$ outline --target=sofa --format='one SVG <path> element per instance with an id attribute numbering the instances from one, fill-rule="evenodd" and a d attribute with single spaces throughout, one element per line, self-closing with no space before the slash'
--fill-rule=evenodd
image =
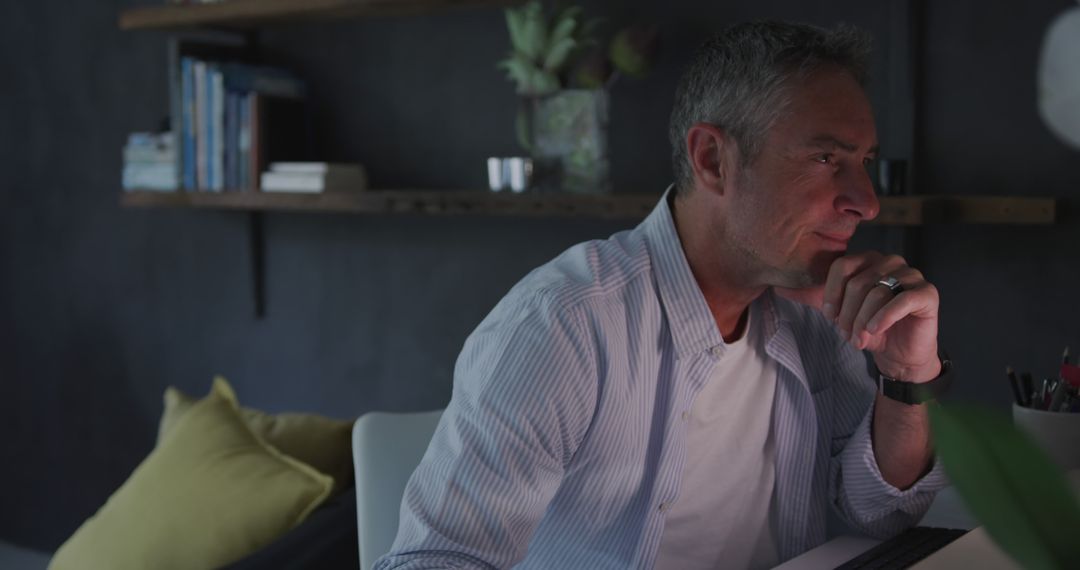
<path id="1" fill-rule="evenodd" d="M 156 446 L 112 495 L 54 554 L 0 541 L 0 569 L 183 568 L 366 568 L 389 547 L 397 528 L 397 509 L 406 481 L 422 455 L 441 412 L 410 414 L 368 413 L 353 422 L 304 413 L 269 414 L 240 406 L 226 379 L 216 378 L 209 395 L 196 399 L 170 387 L 165 393 Z M 367 536 L 358 532 L 358 500 L 369 524 Z"/>

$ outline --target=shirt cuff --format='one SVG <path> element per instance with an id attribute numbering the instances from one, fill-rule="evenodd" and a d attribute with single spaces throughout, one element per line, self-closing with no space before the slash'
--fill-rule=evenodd
<path id="1" fill-rule="evenodd" d="M 842 486 L 853 514 L 862 522 L 866 523 L 878 520 L 896 511 L 901 511 L 918 519 L 928 510 L 937 492 L 949 484 L 941 464 L 936 455 L 931 458 L 932 468 L 908 489 L 901 490 L 885 481 L 879 469 L 873 450 L 870 428 L 874 410 L 873 404 L 841 453 Z"/>

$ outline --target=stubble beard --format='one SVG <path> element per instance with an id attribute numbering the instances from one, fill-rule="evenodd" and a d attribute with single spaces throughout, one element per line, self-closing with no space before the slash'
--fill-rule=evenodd
<path id="1" fill-rule="evenodd" d="M 770 261 L 770 257 L 765 253 L 769 245 L 751 237 L 739 237 L 736 232 L 729 232 L 725 240 L 738 263 L 738 271 L 743 275 L 749 277 L 755 284 L 793 289 L 803 289 L 821 286 L 826 282 L 829 270 L 834 261 L 844 255 L 844 251 L 816 251 L 809 260 L 804 261 L 796 257 Z"/>
<path id="2" fill-rule="evenodd" d="M 841 256 L 843 252 L 818 251 L 808 262 L 803 262 L 796 257 L 772 260 L 766 252 L 771 249 L 768 237 L 760 235 L 760 230 L 752 227 L 728 227 L 723 229 L 723 237 L 739 266 L 738 271 L 754 284 L 794 289 L 802 289 L 824 285 L 832 261 Z M 761 195 L 755 178 L 749 171 L 743 170 L 737 175 L 741 188 L 749 200 L 756 200 Z M 770 205 L 753 202 L 749 205 L 750 210 L 768 210 Z M 741 225 L 739 221 L 731 220 L 737 225 Z"/>

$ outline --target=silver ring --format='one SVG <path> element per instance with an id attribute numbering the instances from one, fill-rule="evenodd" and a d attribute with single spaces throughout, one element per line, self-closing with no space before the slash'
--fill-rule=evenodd
<path id="1" fill-rule="evenodd" d="M 904 289 L 899 280 L 891 276 L 886 276 L 877 282 L 876 285 L 884 286 L 892 293 L 895 295 L 900 293 Z"/>

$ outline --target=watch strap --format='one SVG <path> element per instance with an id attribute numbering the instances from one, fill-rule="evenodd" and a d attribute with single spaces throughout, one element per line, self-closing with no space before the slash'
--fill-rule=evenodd
<path id="1" fill-rule="evenodd" d="M 911 405 L 921 404 L 936 399 L 947 391 L 952 381 L 951 369 L 953 364 L 944 351 L 939 351 L 939 358 L 941 362 L 941 371 L 937 377 L 929 381 L 920 383 L 904 381 L 889 377 L 876 370 L 879 392 L 891 399 Z"/>

